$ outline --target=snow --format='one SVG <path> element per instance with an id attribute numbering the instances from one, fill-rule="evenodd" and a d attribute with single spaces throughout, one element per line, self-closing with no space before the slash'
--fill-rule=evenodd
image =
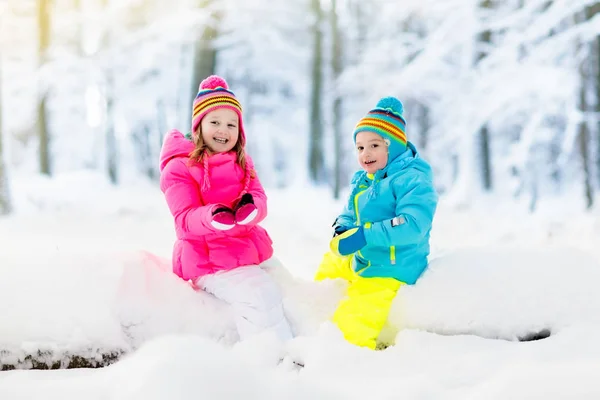
<path id="1" fill-rule="evenodd" d="M 283 288 L 285 308 L 298 338 L 284 344 L 267 334 L 240 343 L 226 305 L 168 273 L 173 233 L 172 223 L 160 191 L 150 182 L 131 181 L 116 189 L 96 174 L 80 172 L 51 179 L 14 175 L 13 188 L 18 213 L 0 221 L 0 350 L 0 363 L 31 367 L 25 356 L 40 353 L 39 360 L 65 363 L 68 356 L 99 357 L 104 353 L 124 352 L 122 360 L 106 368 L 94 370 L 16 371 L 0 372 L 0 398 L 5 399 L 96 399 L 295 398 L 356 399 L 360 398 L 461 399 L 596 399 L 600 394 L 597 372 L 600 366 L 600 344 L 595 337 L 600 323 L 600 295 L 595 287 L 600 278 L 599 251 L 595 246 L 600 229 L 597 215 L 540 211 L 535 215 L 482 202 L 469 210 L 457 210 L 441 204 L 434 227 L 431 266 L 416 285 L 402 288 L 397 296 L 384 337 L 396 343 L 384 351 L 375 352 L 349 345 L 328 319 L 345 289 L 344 281 L 315 282 L 311 280 L 330 237 L 330 222 L 340 207 L 325 190 L 302 187 L 282 191 L 268 190 L 270 213 L 265 225 L 274 239 L 276 254 L 283 266 L 270 271 Z M 521 343 L 516 338 L 547 328 L 553 333 L 548 339 Z M 304 361 L 305 367 L 299 370 L 291 361 Z"/>

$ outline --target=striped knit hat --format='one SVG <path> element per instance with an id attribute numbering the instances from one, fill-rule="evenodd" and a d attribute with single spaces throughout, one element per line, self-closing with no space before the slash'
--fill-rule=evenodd
<path id="1" fill-rule="evenodd" d="M 403 106 L 400 100 L 394 97 L 385 97 L 380 99 L 375 108 L 368 112 L 366 116 L 361 119 L 356 126 L 354 132 L 354 142 L 356 142 L 356 137 L 359 132 L 369 131 L 378 134 L 389 141 L 388 151 L 389 151 L 388 163 L 399 155 L 405 152 L 407 148 L 407 139 L 405 131 L 406 123 L 403 116 Z"/>
<path id="2" fill-rule="evenodd" d="M 203 117 L 208 113 L 217 109 L 226 108 L 231 110 L 237 113 L 239 120 L 239 134 L 243 146 L 245 143 L 245 135 L 242 120 L 242 108 L 234 93 L 229 90 L 227 82 L 222 78 L 216 75 L 211 75 L 202 81 L 199 87 L 199 91 L 193 102 L 192 121 L 192 133 L 195 133 L 197 128 L 200 124 Z"/>

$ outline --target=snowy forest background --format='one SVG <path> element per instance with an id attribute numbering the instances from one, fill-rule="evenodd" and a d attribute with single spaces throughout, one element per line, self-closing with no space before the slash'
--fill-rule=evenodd
<path id="1" fill-rule="evenodd" d="M 547 399 L 599 399 L 600 342 L 596 335 L 600 328 L 600 246 L 600 0 L 169 0 L 0 0 L 0 215 L 0 266 L 0 370 L 62 368 L 115 365 L 97 370 L 0 372 L 0 399 L 97 399 L 126 400 L 177 398 L 334 398 Z M 192 104 L 200 80 L 214 72 L 225 77 L 242 103 L 249 148 L 269 197 L 269 215 L 262 224 L 271 236 L 276 257 L 284 267 L 270 271 L 283 290 L 284 306 L 298 337 L 279 347 L 268 337 L 240 343 L 228 307 L 171 274 L 170 261 L 175 235 L 172 218 L 158 187 L 158 155 L 164 134 L 172 128 L 188 131 Z M 389 321 L 394 345 L 381 352 L 370 352 L 347 344 L 329 321 L 345 289 L 343 282 L 312 282 L 331 237 L 331 223 L 345 202 L 349 178 L 357 166 L 351 133 L 355 123 L 383 96 L 395 95 L 405 103 L 408 136 L 433 167 L 440 201 L 432 229 L 430 267 L 417 284 L 399 291 Z M 548 329 L 548 339 L 520 343 L 518 339 Z M 291 368 L 291 359 L 306 362 L 301 372 Z"/>
<path id="2" fill-rule="evenodd" d="M 435 170 L 437 187 L 447 203 L 469 208 L 484 196 L 535 212 L 546 201 L 569 197 L 578 210 L 593 209 L 600 191 L 600 36 L 600 2 L 589 0 L 291 0 L 276 2 L 261 0 L 0 0 L 0 213 L 10 213 L 20 206 L 11 199 L 11 182 L 28 175 L 55 175 L 82 170 L 99 170 L 116 186 L 135 179 L 158 179 L 157 160 L 163 135 L 169 128 L 189 129 L 190 105 L 201 79 L 215 72 L 225 77 L 244 106 L 248 145 L 265 187 L 283 188 L 307 185 L 329 186 L 335 199 L 346 186 L 356 166 L 351 136 L 354 123 L 384 95 L 398 96 L 405 104 L 408 135 Z"/>

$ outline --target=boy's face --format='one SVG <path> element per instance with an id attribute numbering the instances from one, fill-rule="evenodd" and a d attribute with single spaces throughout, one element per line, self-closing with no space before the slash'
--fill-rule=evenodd
<path id="1" fill-rule="evenodd" d="M 202 118 L 201 127 L 202 139 L 212 153 L 218 153 L 227 152 L 233 149 L 239 137 L 239 119 L 237 113 L 229 109 L 221 108 L 223 109 L 217 109 L 208 113 Z"/>
<path id="2" fill-rule="evenodd" d="M 381 136 L 373 132 L 364 131 L 358 133 L 356 137 L 356 146 L 359 164 L 368 173 L 372 174 L 379 170 L 384 168 L 387 164 L 388 158 L 388 144 Z"/>

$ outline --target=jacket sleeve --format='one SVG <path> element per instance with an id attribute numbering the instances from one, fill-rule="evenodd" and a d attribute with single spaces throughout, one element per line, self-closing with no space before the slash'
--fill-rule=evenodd
<path id="1" fill-rule="evenodd" d="M 162 171 L 160 179 L 160 187 L 165 196 L 169 208 L 171 213 L 174 217 L 176 224 L 182 232 L 189 233 L 195 235 L 203 235 L 217 231 L 210 224 L 212 217 L 212 211 L 215 205 L 203 205 L 198 186 L 185 165 L 185 161 L 181 159 L 174 159 L 169 162 Z"/>
<path id="2" fill-rule="evenodd" d="M 334 224 L 332 225 L 339 225 L 349 227 L 351 227 L 355 225 L 354 211 L 350 210 L 350 209 L 347 204 L 346 204 L 343 209 L 342 213 L 338 215 L 336 219 L 334 220 Z"/>
<path id="3" fill-rule="evenodd" d="M 267 197 L 265 192 L 257 176 L 254 176 L 250 181 L 248 189 L 248 193 L 252 195 L 255 205 L 257 209 L 258 213 L 256 217 L 252 222 L 253 225 L 259 223 L 265 219 L 267 215 Z"/>
<path id="4" fill-rule="evenodd" d="M 334 225 L 339 225 L 349 227 L 354 226 L 356 221 L 355 211 L 351 209 L 348 204 L 354 201 L 354 199 L 349 199 L 346 203 L 341 213 L 337 217 L 334 221 Z M 351 188 L 353 188 L 360 183 L 359 181 L 364 172 L 358 170 L 353 176 L 351 180 Z M 351 190 L 351 194 L 348 196 L 352 196 L 353 190 Z"/>
<path id="5" fill-rule="evenodd" d="M 264 189 L 258 177 L 254 168 L 254 164 L 249 156 L 247 155 L 248 169 L 254 176 L 250 178 L 249 184 L 247 192 L 252 195 L 254 203 L 257 209 L 258 213 L 256 217 L 252 222 L 251 225 L 258 224 L 266 218 L 268 213 L 267 208 L 267 197 Z"/>
<path id="6" fill-rule="evenodd" d="M 396 210 L 396 215 L 401 223 L 392 227 L 392 219 L 366 224 L 364 231 L 367 243 L 377 243 L 389 246 L 401 246 L 415 244 L 422 240 L 432 227 L 433 217 L 437 206 L 438 196 L 431 181 L 415 176 L 407 182 L 398 180 L 394 183 L 393 188 L 397 197 Z"/>

